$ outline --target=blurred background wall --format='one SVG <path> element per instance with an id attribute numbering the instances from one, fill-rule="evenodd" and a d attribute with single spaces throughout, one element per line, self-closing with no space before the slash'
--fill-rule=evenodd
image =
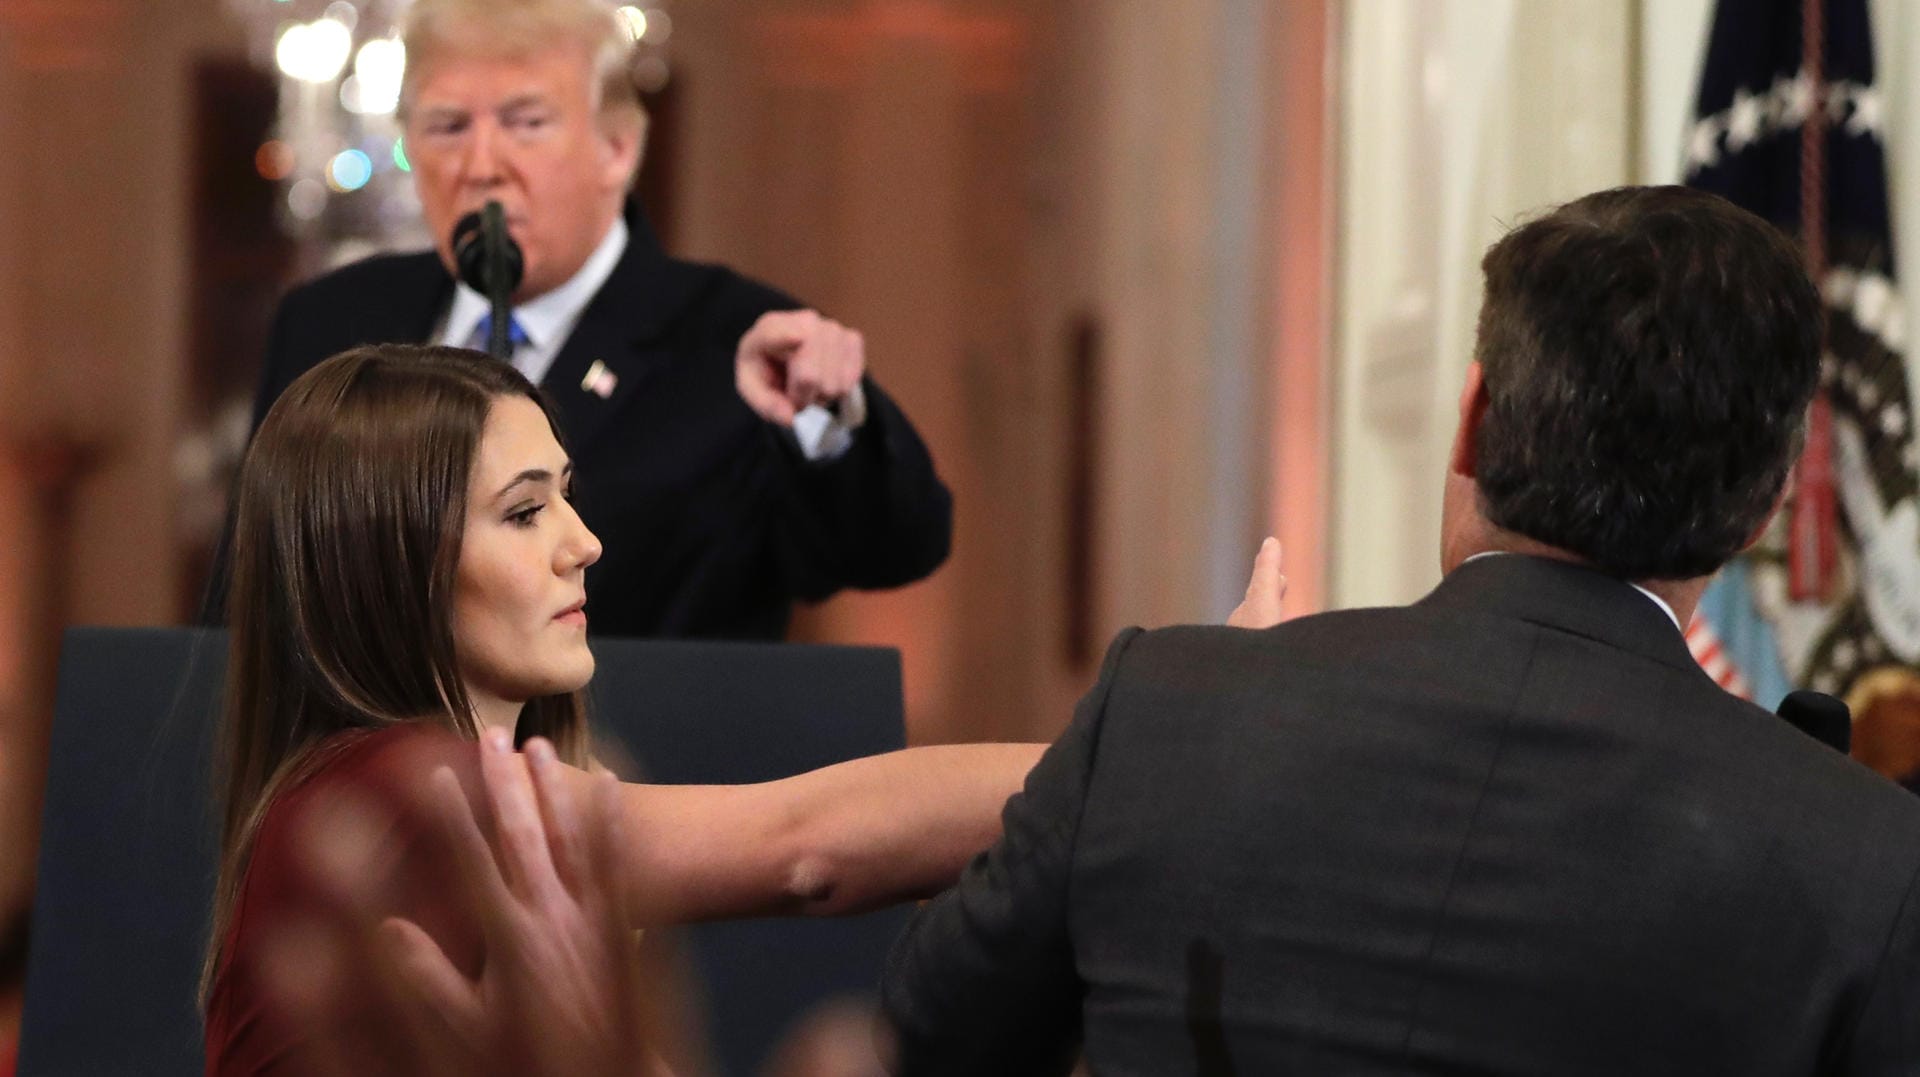
<path id="1" fill-rule="evenodd" d="M 190 106 L 195 65 L 236 45 L 212 2 L 151 3 L 105 0 L 54 3 L 9 0 L 0 4 L 0 382 L 0 967 L 18 961 L 24 938 L 18 916 L 27 903 L 59 628 L 70 623 L 145 624 L 179 620 L 175 451 L 181 433 L 180 390 L 187 365 L 189 188 L 193 172 Z M 5 1044 L 10 1009 L 0 1004 L 0 1044 Z"/>

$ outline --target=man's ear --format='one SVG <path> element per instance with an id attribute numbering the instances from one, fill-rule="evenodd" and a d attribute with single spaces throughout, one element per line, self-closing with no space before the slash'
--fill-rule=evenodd
<path id="1" fill-rule="evenodd" d="M 648 124 L 648 115 L 644 109 L 636 109 L 633 115 L 619 115 L 603 116 L 601 120 L 601 141 L 604 152 L 604 178 L 609 185 L 625 190 L 631 187 L 637 178 L 644 151 Z"/>
<path id="2" fill-rule="evenodd" d="M 1489 403 L 1480 364 L 1475 362 L 1469 364 L 1459 402 L 1459 419 L 1449 459 L 1449 472 L 1471 480 L 1477 476 L 1477 450 L 1480 430 Z"/>

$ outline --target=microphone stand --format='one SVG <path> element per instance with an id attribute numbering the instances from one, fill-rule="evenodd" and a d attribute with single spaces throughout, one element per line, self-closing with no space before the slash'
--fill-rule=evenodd
<path id="1" fill-rule="evenodd" d="M 511 297 L 520 284 L 524 270 L 524 256 L 507 230 L 504 209 L 498 201 L 488 201 L 481 210 L 466 214 L 456 224 L 450 241 L 458 279 L 487 298 L 491 312 L 486 350 L 497 359 L 508 360 L 513 344 L 511 329 Z"/>
<path id="2" fill-rule="evenodd" d="M 519 276 L 510 269 L 508 252 L 511 241 L 507 234 L 503 208 L 498 201 L 488 201 L 482 210 L 482 236 L 488 296 L 492 311 L 488 344 L 488 353 L 502 360 L 510 360 L 512 347 L 510 302 L 512 285 L 510 278 Z"/>

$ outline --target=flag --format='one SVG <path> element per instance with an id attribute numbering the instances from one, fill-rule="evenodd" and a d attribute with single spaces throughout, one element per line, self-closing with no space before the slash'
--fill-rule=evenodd
<path id="1" fill-rule="evenodd" d="M 1694 658 L 1722 688 L 1774 710 L 1793 687 L 1780 657 L 1779 641 L 1771 623 L 1754 607 L 1750 564 L 1744 559 L 1736 559 L 1719 573 L 1704 594 L 1684 635 Z"/>
<path id="2" fill-rule="evenodd" d="M 1686 183 L 1718 193 L 1778 225 L 1801 242 L 1828 313 L 1819 395 L 1809 421 L 1808 442 L 1787 507 L 1761 542 L 1713 582 L 1688 637 L 1697 658 L 1729 667 L 1749 694 L 1770 707 L 1791 683 L 1840 695 L 1853 707 L 1855 755 L 1898 780 L 1920 776 L 1920 480 L 1904 354 L 1904 310 L 1895 283 L 1879 96 L 1866 0 L 1719 0 L 1692 124 L 1685 146 Z"/>

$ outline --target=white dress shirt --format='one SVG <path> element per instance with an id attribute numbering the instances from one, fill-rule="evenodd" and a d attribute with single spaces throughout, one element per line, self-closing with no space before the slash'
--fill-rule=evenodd
<path id="1" fill-rule="evenodd" d="M 589 302 L 609 278 L 630 240 L 626 222 L 618 218 L 580 269 L 562 285 L 512 308 L 512 316 L 528 338 L 513 351 L 512 364 L 535 385 L 542 381 Z M 453 300 L 437 342 L 444 346 L 473 347 L 480 322 L 491 312 L 490 300 L 463 282 L 456 284 Z"/>

